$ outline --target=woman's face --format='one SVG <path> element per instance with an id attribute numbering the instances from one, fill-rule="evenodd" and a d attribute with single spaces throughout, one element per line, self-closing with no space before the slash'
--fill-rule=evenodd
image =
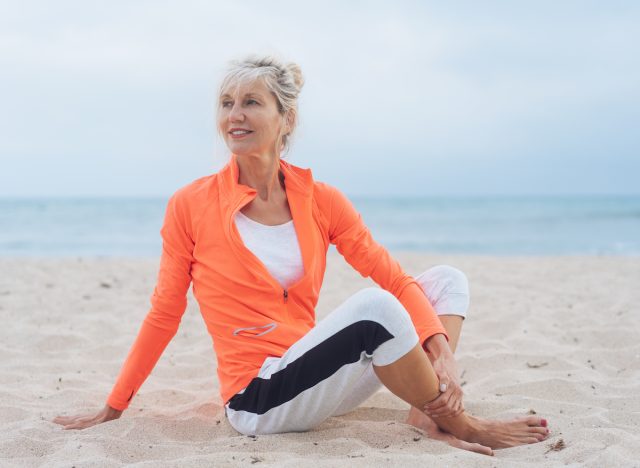
<path id="1" fill-rule="evenodd" d="M 219 130 L 231 152 L 237 155 L 263 154 L 267 153 L 280 154 L 281 132 L 287 132 L 285 120 L 279 112 L 275 96 L 271 93 L 262 80 L 257 80 L 231 87 L 222 91 L 219 101 L 219 106 L 217 116 Z"/>

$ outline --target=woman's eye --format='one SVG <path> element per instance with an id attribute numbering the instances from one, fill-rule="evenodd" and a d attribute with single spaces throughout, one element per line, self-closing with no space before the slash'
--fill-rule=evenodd
<path id="1" fill-rule="evenodd" d="M 232 101 L 224 101 L 221 103 L 221 107 L 225 108 L 226 107 L 230 107 L 234 104 L 233 103 Z M 259 104 L 258 101 L 257 101 L 253 99 L 250 99 L 246 101 L 246 103 L 247 105 L 252 104 Z"/>

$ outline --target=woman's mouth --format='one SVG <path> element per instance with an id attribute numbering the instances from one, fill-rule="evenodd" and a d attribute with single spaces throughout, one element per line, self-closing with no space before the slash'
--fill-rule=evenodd
<path id="1" fill-rule="evenodd" d="M 239 130 L 233 130 L 229 132 L 229 136 L 230 135 L 232 139 L 239 139 L 243 138 L 249 134 L 254 132 L 247 130 L 241 130 L 237 129 Z"/>

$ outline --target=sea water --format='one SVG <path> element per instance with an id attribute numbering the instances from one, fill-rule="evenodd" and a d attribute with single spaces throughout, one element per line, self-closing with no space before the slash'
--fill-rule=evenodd
<path id="1" fill-rule="evenodd" d="M 640 196 L 550 196 L 486 197 L 371 198 L 354 197 L 350 199 L 377 241 L 393 252 L 403 250 L 450 254 L 525 255 L 640 255 Z M 161 252 L 161 229 L 167 198 L 66 198 L 10 199 L 0 199 L 0 256 L 109 256 L 158 257 Z"/>

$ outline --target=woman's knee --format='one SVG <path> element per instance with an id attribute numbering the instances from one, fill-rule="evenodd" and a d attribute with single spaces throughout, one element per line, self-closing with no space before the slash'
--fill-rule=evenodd
<path id="1" fill-rule="evenodd" d="M 414 328 L 410 316 L 402 304 L 393 294 L 386 290 L 375 287 L 371 287 L 360 290 L 354 298 L 357 300 L 357 305 L 353 310 L 354 315 L 360 320 L 370 320 L 375 321 L 388 328 Z"/>
<path id="2" fill-rule="evenodd" d="M 434 266 L 416 277 L 416 280 L 423 290 L 439 315 L 459 315 L 466 318 L 469 303 L 470 294 L 469 291 L 469 283 L 466 274 L 459 269 L 449 265 L 444 264 Z"/>
<path id="3" fill-rule="evenodd" d="M 372 287 L 360 291 L 359 306 L 353 312 L 355 321 L 368 320 L 375 322 L 374 332 L 369 328 L 362 328 L 366 333 L 366 339 L 370 345 L 370 351 L 365 354 L 371 358 L 374 366 L 385 366 L 391 364 L 411 350 L 418 342 L 418 336 L 409 314 L 400 301 L 391 293 L 383 289 Z"/>

